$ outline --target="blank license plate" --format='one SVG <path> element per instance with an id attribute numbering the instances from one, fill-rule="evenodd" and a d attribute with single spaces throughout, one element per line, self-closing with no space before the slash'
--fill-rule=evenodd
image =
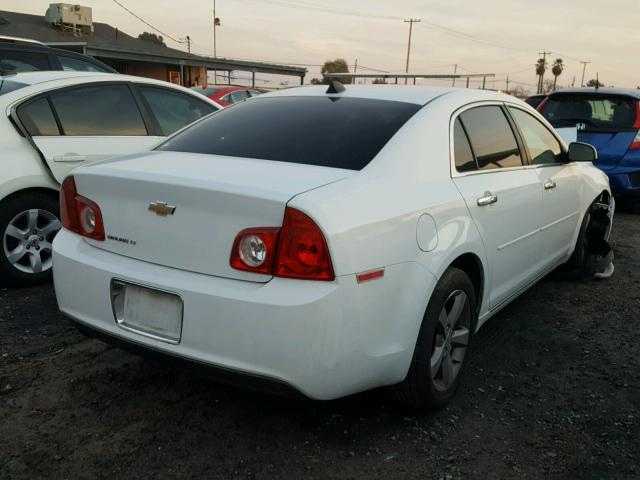
<path id="1" fill-rule="evenodd" d="M 168 292 L 115 280 L 113 280 L 111 286 L 111 297 L 113 310 L 116 322 L 122 328 L 146 336 L 175 344 L 180 343 L 183 314 L 183 301 L 178 295 Z"/>

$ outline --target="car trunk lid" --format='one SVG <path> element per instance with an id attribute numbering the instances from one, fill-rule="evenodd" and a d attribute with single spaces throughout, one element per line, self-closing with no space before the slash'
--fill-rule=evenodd
<path id="1" fill-rule="evenodd" d="M 244 228 L 266 226 L 281 227 L 287 201 L 298 194 L 337 181 L 356 172 L 349 170 L 262 160 L 201 154 L 170 152 L 149 152 L 91 165 L 74 171 L 78 193 L 96 202 L 101 207 L 107 239 L 103 242 L 86 240 L 94 246 L 118 254 L 145 261 L 198 273 L 251 281 L 267 282 L 270 276 L 235 270 L 228 264 L 235 236 Z"/>

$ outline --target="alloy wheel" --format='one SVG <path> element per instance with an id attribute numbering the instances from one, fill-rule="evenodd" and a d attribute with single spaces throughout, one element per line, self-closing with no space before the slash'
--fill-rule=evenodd
<path id="1" fill-rule="evenodd" d="M 55 215 L 47 210 L 37 209 L 29 209 L 18 214 L 10 221 L 3 235 L 3 246 L 4 254 L 10 264 L 19 271 L 29 274 L 42 273 L 52 268 L 52 242 L 55 235 L 61 228 L 61 223 Z"/>
<path id="2" fill-rule="evenodd" d="M 469 310 L 469 300 L 467 294 L 462 290 L 456 290 L 448 296 L 440 313 L 434 339 L 433 351 L 430 361 L 430 373 L 435 388 L 439 391 L 445 391 L 453 385 L 460 372 L 469 345 L 471 317 Z"/>

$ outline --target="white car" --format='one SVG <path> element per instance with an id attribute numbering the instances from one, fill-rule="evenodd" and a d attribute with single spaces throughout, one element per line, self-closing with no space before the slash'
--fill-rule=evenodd
<path id="1" fill-rule="evenodd" d="M 260 388 L 291 388 L 313 399 L 332 399 L 380 386 L 391 386 L 399 398 L 417 407 L 436 407 L 447 401 L 457 388 L 474 332 L 488 319 L 544 275 L 569 260 L 578 267 L 608 235 L 613 205 L 606 176 L 591 164 L 596 150 L 585 144 L 566 145 L 534 110 L 511 96 L 476 90 L 413 87 L 332 86 L 290 89 L 257 97 L 197 122 L 152 151 L 79 168 L 63 182 L 63 229 L 54 242 L 54 282 L 60 309 L 86 332 L 110 341 L 212 367 L 230 377 L 257 382 Z"/>
<path id="2" fill-rule="evenodd" d="M 16 286 L 38 283 L 49 279 L 51 274 L 51 240 L 61 226 L 58 217 L 58 185 L 72 168 L 85 163 L 118 155 L 150 149 L 172 133 L 200 118 L 221 108 L 218 104 L 185 88 L 156 80 L 107 73 L 44 71 L 0 76 L 0 165 L 0 284 Z"/>

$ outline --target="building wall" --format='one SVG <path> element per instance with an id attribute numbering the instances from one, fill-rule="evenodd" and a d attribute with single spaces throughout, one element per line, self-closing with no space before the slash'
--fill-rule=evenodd
<path id="1" fill-rule="evenodd" d="M 207 84 L 206 69 L 203 67 L 192 67 L 186 66 L 183 68 L 184 78 L 180 78 L 180 65 L 175 65 L 145 62 L 139 62 L 127 60 L 118 60 L 99 58 L 103 62 L 115 69 L 120 73 L 171 82 L 181 84 L 187 87 L 199 85 L 203 86 Z"/>

